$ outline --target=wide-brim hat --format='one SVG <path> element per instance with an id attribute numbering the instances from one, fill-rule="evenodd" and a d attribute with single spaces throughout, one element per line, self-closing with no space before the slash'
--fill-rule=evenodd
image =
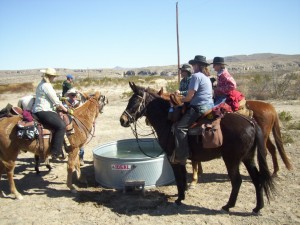
<path id="1" fill-rule="evenodd" d="M 182 67 L 179 68 L 180 70 L 190 72 L 188 73 L 192 73 L 192 69 L 190 65 L 188 64 L 183 64 Z"/>
<path id="2" fill-rule="evenodd" d="M 65 96 L 67 96 L 71 94 L 77 94 L 77 90 L 74 88 L 69 89 L 66 93 Z"/>
<path id="3" fill-rule="evenodd" d="M 190 60 L 189 63 L 189 64 L 193 65 L 194 64 L 202 64 L 206 66 L 210 65 L 209 64 L 208 62 L 207 64 L 206 57 L 201 55 L 197 55 L 193 58 L 195 59 Z"/>
<path id="4" fill-rule="evenodd" d="M 48 75 L 55 76 L 59 76 L 59 75 L 54 68 L 48 68 L 46 69 L 40 70 L 40 72 L 41 72 Z"/>
<path id="5" fill-rule="evenodd" d="M 225 61 L 223 57 L 214 57 L 213 62 L 210 64 L 215 64 L 228 65 L 224 63 L 226 62 Z"/>

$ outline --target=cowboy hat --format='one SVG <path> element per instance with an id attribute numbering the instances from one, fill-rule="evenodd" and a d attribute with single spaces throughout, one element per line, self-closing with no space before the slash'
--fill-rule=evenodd
<path id="1" fill-rule="evenodd" d="M 190 65 L 188 64 L 183 64 L 182 67 L 179 68 L 180 70 L 189 72 L 191 74 L 192 73 L 192 69 Z"/>
<path id="2" fill-rule="evenodd" d="M 208 62 L 207 64 L 206 57 L 201 55 L 196 55 L 193 60 L 191 60 L 190 59 L 189 64 L 194 65 L 192 64 L 196 64 L 200 63 L 198 64 L 204 64 L 202 65 L 208 66 L 209 64 Z"/>
<path id="3" fill-rule="evenodd" d="M 228 65 L 224 63 L 226 62 L 225 61 L 223 57 L 214 57 L 213 62 L 210 64 L 215 64 Z"/>
<path id="4" fill-rule="evenodd" d="M 56 70 L 53 68 L 48 68 L 46 69 L 40 70 L 40 72 L 41 72 L 48 75 L 55 76 L 59 76 L 59 74 L 57 74 Z"/>
<path id="5" fill-rule="evenodd" d="M 66 93 L 65 96 L 67 96 L 71 94 L 77 94 L 77 92 L 75 88 L 73 88 L 69 89 Z"/>

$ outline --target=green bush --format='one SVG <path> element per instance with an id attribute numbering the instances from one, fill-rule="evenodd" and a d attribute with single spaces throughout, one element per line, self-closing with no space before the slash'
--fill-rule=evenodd
<path id="1" fill-rule="evenodd" d="M 283 111 L 278 114 L 280 120 L 284 123 L 286 123 L 292 120 L 293 118 L 291 114 L 290 113 L 290 112 Z"/>

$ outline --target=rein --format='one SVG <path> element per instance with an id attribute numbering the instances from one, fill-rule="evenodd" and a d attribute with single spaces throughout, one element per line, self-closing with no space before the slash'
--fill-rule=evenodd
<path id="1" fill-rule="evenodd" d="M 138 134 L 137 128 L 137 124 L 138 120 L 134 120 L 136 119 L 126 110 L 123 112 L 128 116 L 130 121 L 132 122 L 133 126 L 132 126 L 130 122 L 130 127 L 136 139 L 139 149 L 142 153 L 148 157 L 152 158 L 156 158 L 160 156 L 163 152 L 163 150 L 157 155 L 156 156 L 152 156 L 146 153 L 141 147 L 139 142 L 143 142 L 142 141 L 139 137 L 139 136 L 143 136 L 143 137 L 152 135 L 153 134 L 157 142 L 158 139 L 154 130 L 152 126 L 150 126 L 152 131 L 151 133 L 144 135 Z M 140 99 L 141 97 L 141 101 L 137 110 L 135 113 L 136 117 L 139 113 L 139 118 L 143 116 L 145 116 L 146 112 L 146 103 L 145 105 L 146 100 L 146 96 L 148 92 L 144 91 L 143 96 L 144 97 L 137 95 Z"/>
<path id="2" fill-rule="evenodd" d="M 92 131 L 90 131 L 88 127 L 77 117 L 74 115 L 73 114 L 73 118 L 78 127 L 82 130 L 83 130 L 87 138 L 89 133 L 91 136 L 90 140 L 85 143 L 86 144 L 87 144 L 91 141 L 94 136 L 95 132 L 95 121 L 93 122 Z M 98 112 L 100 107 L 99 102 L 92 98 L 88 99 L 88 101 L 90 101 L 96 105 L 96 113 Z"/>

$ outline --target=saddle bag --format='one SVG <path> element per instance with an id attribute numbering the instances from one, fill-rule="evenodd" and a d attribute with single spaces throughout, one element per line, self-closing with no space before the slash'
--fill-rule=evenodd
<path id="1" fill-rule="evenodd" d="M 223 143 L 223 137 L 220 125 L 221 118 L 217 118 L 219 119 L 214 120 L 210 123 L 208 123 L 202 124 L 202 138 L 203 148 L 215 148 L 220 147 Z"/>
<path id="2" fill-rule="evenodd" d="M 37 128 L 37 123 L 34 121 L 28 122 L 21 120 L 17 122 L 17 137 L 21 139 L 29 140 L 33 140 L 38 138 L 39 136 L 39 132 Z"/>

